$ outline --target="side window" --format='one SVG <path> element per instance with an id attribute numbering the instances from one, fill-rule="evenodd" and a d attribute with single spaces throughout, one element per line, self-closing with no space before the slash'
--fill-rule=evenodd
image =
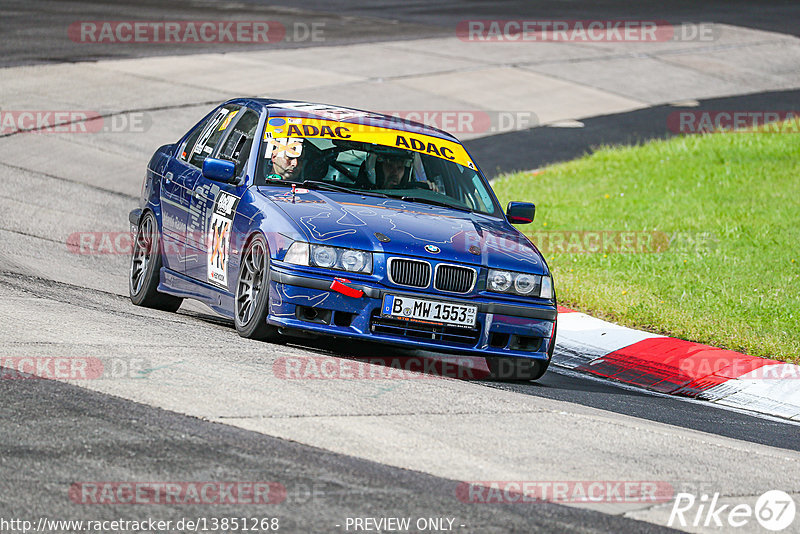
<path id="1" fill-rule="evenodd" d="M 197 129 L 197 133 L 193 133 L 188 140 L 182 152 L 182 159 L 195 166 L 201 168 L 204 160 L 211 154 L 228 126 L 239 110 L 239 106 L 226 106 L 217 110 L 202 126 Z"/>
<path id="2" fill-rule="evenodd" d="M 198 126 L 189 136 L 184 144 L 179 157 L 180 161 L 189 162 L 189 157 L 196 143 L 198 138 L 203 130 L 205 125 L 205 123 Z"/>
<path id="3" fill-rule="evenodd" d="M 472 179 L 472 183 L 474 190 L 477 194 L 475 195 L 479 203 L 478 209 L 485 212 L 491 211 L 492 207 L 492 202 L 489 193 L 485 188 L 478 175 L 475 173 Z"/>
<path id="4" fill-rule="evenodd" d="M 236 177 L 242 174 L 248 160 L 258 124 L 259 116 L 255 111 L 247 109 L 242 111 L 242 115 L 234 125 L 232 130 L 219 151 L 218 158 L 233 161 L 236 165 Z"/>

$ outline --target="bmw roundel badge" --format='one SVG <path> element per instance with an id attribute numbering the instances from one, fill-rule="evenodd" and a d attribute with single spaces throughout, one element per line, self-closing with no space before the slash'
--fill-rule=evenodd
<path id="1" fill-rule="evenodd" d="M 437 254 L 440 252 L 440 248 L 437 246 L 430 244 L 429 244 L 424 247 L 426 251 L 433 254 Z"/>

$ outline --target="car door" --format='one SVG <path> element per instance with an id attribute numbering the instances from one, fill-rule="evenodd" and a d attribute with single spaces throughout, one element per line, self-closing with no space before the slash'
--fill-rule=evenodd
<path id="1" fill-rule="evenodd" d="M 230 253 L 230 242 L 233 217 L 244 187 L 237 184 L 245 184 L 244 176 L 259 120 L 259 114 L 252 109 L 241 108 L 231 112 L 231 121 L 224 120 L 218 128 L 221 133 L 211 157 L 235 162 L 235 176 L 239 178 L 236 184 L 222 183 L 200 176 L 195 185 L 191 201 L 191 215 L 188 222 L 188 230 L 192 235 L 204 236 L 203 242 L 196 242 L 196 252 L 187 256 L 186 273 L 191 277 L 225 289 L 229 289 L 228 260 Z M 195 219 L 194 213 L 201 215 Z"/>
<path id="2" fill-rule="evenodd" d="M 195 185 L 201 174 L 202 161 L 214 148 L 207 149 L 208 141 L 215 129 L 230 111 L 220 107 L 197 127 L 187 138 L 176 155 L 170 158 L 165 168 L 160 190 L 160 196 L 162 215 L 162 236 L 164 252 L 163 264 L 169 269 L 181 273 L 185 272 L 186 257 L 191 251 L 192 236 L 187 232 L 187 224 L 191 215 L 192 205 L 191 200 Z"/>
<path id="3" fill-rule="evenodd" d="M 190 204 L 191 194 L 199 174 L 198 169 L 188 164 L 188 156 L 192 151 L 208 121 L 203 121 L 185 140 L 179 150 L 177 157 L 170 157 L 165 167 L 163 176 L 161 177 L 160 200 L 162 223 L 163 264 L 166 268 L 178 272 L 184 272 L 185 262 L 186 237 L 186 226 Z"/>

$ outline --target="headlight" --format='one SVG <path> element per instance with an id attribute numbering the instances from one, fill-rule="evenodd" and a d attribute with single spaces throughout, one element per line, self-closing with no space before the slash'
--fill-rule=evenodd
<path id="1" fill-rule="evenodd" d="M 369 261 L 371 265 L 371 258 L 369 253 L 356 250 L 348 249 L 341 253 L 340 263 L 345 270 L 355 272 L 362 272 Z"/>
<path id="2" fill-rule="evenodd" d="M 487 290 L 494 292 L 525 296 L 533 296 L 548 299 L 553 299 L 553 294 L 552 279 L 548 276 L 544 276 L 490 269 L 487 281 Z"/>
<path id="3" fill-rule="evenodd" d="M 310 266 L 368 274 L 372 274 L 372 253 L 358 250 L 312 244 L 296 241 L 291 245 L 284 258 L 284 262 L 299 265 Z"/>
<path id="4" fill-rule="evenodd" d="M 325 268 L 332 268 L 336 265 L 337 255 L 334 248 L 325 246 L 312 246 L 312 257 L 314 265 Z"/>
<path id="5" fill-rule="evenodd" d="M 511 287 L 512 281 L 512 276 L 510 272 L 489 270 L 488 287 L 490 291 L 501 292 L 505 292 Z"/>
<path id="6" fill-rule="evenodd" d="M 525 274 L 520 274 L 515 277 L 514 282 L 514 288 L 516 292 L 522 295 L 527 295 L 531 293 L 535 288 L 537 284 L 537 277 L 533 275 Z"/>

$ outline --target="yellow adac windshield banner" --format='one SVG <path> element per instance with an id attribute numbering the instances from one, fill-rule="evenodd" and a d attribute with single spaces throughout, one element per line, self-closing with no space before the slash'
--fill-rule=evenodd
<path id="1" fill-rule="evenodd" d="M 411 132 L 378 127 L 370 125 L 306 118 L 276 117 L 267 121 L 263 139 L 267 141 L 271 138 L 321 138 L 371 143 L 413 151 L 447 160 L 475 170 L 474 164 L 464 148 L 458 143 L 427 135 Z"/>

